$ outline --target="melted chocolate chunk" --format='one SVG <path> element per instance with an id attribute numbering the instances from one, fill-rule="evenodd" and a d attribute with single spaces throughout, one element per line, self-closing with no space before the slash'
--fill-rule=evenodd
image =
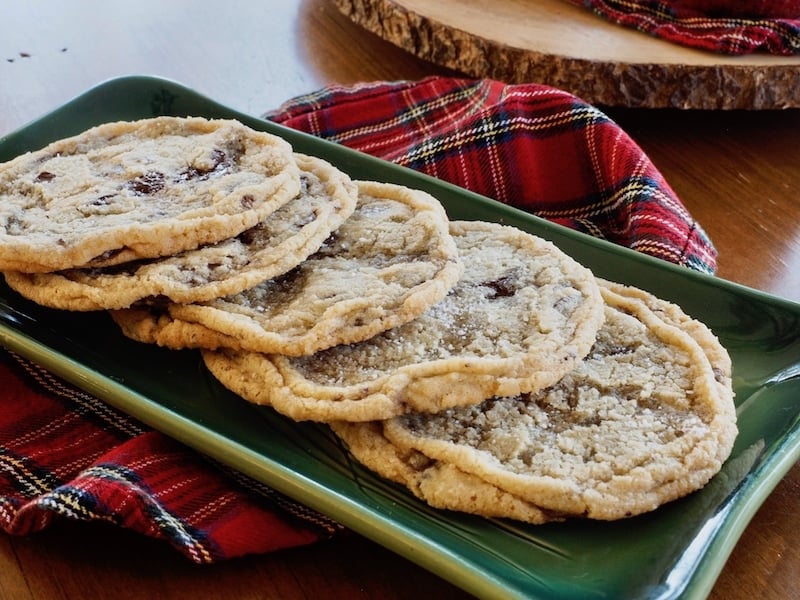
<path id="1" fill-rule="evenodd" d="M 492 281 L 484 282 L 482 285 L 489 288 L 490 292 L 486 295 L 490 299 L 501 297 L 512 297 L 516 292 L 515 281 L 513 277 L 509 276 L 505 276 Z"/>
<path id="2" fill-rule="evenodd" d="M 260 227 L 256 226 L 241 232 L 236 238 L 240 242 L 245 245 L 249 245 L 253 243 L 258 240 Z"/>
<path id="3" fill-rule="evenodd" d="M 163 189 L 165 185 L 165 178 L 164 174 L 157 171 L 148 171 L 141 176 L 127 182 L 126 187 L 138 195 L 148 195 L 156 193 Z"/>
<path id="4" fill-rule="evenodd" d="M 48 182 L 54 179 L 57 175 L 47 171 L 43 171 L 38 174 L 34 180 L 34 182 Z"/>
<path id="5" fill-rule="evenodd" d="M 96 206 L 94 207 L 103 206 L 107 206 L 110 204 L 109 200 L 114 197 L 114 194 L 105 194 L 107 195 L 100 196 L 94 200 L 89 203 L 90 206 Z"/>
<path id="6" fill-rule="evenodd" d="M 167 297 L 163 295 L 156 295 L 144 298 L 136 302 L 132 306 L 132 308 L 145 308 L 153 312 L 155 316 L 167 315 L 169 314 L 168 309 L 172 301 Z"/>
<path id="7" fill-rule="evenodd" d="M 303 274 L 303 270 L 301 266 L 298 266 L 283 274 L 275 277 L 271 280 L 276 292 L 283 290 L 289 290 L 296 286 L 299 279 Z"/>
<path id="8" fill-rule="evenodd" d="M 179 174 L 179 180 L 189 180 L 196 179 L 201 180 L 206 179 L 215 173 L 221 172 L 231 166 L 231 164 L 226 153 L 216 148 L 212 153 L 212 163 L 210 167 L 199 167 L 191 165 Z"/>
<path id="9" fill-rule="evenodd" d="M 310 187 L 310 183 L 308 175 L 304 173 L 301 173 L 300 178 L 300 194 L 304 195 L 307 194 Z"/>

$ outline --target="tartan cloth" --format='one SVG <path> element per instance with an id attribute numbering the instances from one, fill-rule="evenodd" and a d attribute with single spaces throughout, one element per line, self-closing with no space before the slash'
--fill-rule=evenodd
<path id="1" fill-rule="evenodd" d="M 727 55 L 741 55 L 759 52 L 788 56 L 800 53 L 800 13 L 797 0 L 762 0 L 758 2 L 741 2 L 733 0 L 567 0 L 572 3 L 587 8 L 608 21 L 646 33 L 673 43 Z"/>
<path id="2" fill-rule="evenodd" d="M 17 535 L 31 534 L 46 527 L 59 517 L 109 522 L 168 542 L 195 563 L 210 563 L 228 558 L 312 543 L 341 529 L 339 525 L 263 486 L 198 454 L 174 440 L 145 426 L 34 364 L 4 349 L 0 349 L 0 399 L 3 409 L 0 415 L 0 524 L 5 532 Z"/>
<path id="3" fill-rule="evenodd" d="M 493 80 L 434 77 L 412 82 L 380 82 L 348 87 L 334 86 L 290 100 L 276 110 L 265 115 L 269 119 L 436 177 L 560 224 L 665 260 L 711 274 L 716 269 L 716 250 L 701 226 L 696 222 L 640 147 L 605 114 L 563 90 L 537 84 L 505 84 Z"/>
<path id="4" fill-rule="evenodd" d="M 696 270 L 714 272 L 715 249 L 640 149 L 602 113 L 564 92 L 539 85 L 506 86 L 490 81 L 431 78 L 416 82 L 377 83 L 346 88 L 332 87 L 292 100 L 267 116 L 274 120 L 426 172 L 576 228 Z M 311 543 L 340 533 L 345 528 L 321 515 L 147 427 L 18 355 L 0 348 L 0 526 L 9 534 L 26 536 L 63 519 L 106 521 L 168 542 L 193 562 L 202 564 Z"/>

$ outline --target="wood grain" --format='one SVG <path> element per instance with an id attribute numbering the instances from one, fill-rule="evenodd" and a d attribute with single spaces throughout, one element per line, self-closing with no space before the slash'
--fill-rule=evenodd
<path id="1" fill-rule="evenodd" d="M 154 0 L 54 3 L 47 0 L 8 0 L 0 20 L 0 137 L 108 77 L 138 73 L 172 77 L 228 105 L 258 115 L 291 97 L 327 85 L 382 79 L 413 79 L 452 71 L 421 59 L 368 32 L 341 13 L 331 0 L 230 0 L 223 5 L 205 0 Z M 351 534 L 325 543 L 203 567 L 194 566 L 163 542 L 135 535 L 114 526 L 64 522 L 39 534 L 21 538 L 0 535 L 0 599 L 160 598 L 166 600 L 209 598 L 351 598 L 415 599 L 424 594 L 442 599 L 467 598 L 465 593 L 408 561 L 359 536 Z M 655 110 L 620 107 L 607 112 L 642 146 L 713 240 L 719 252 L 719 276 L 800 302 L 800 289 L 800 110 L 718 111 Z M 713 600 L 783 600 L 798 596 L 800 562 L 800 467 L 795 466 L 774 490 L 746 528 L 710 594 Z"/>
<path id="2" fill-rule="evenodd" d="M 433 3 L 423 0 L 334 0 L 343 14 L 370 31 L 419 57 L 472 75 L 519 83 L 540 82 L 566 89 L 591 103 L 610 106 L 661 108 L 668 107 L 703 109 L 768 109 L 800 106 L 800 57 L 787 57 L 759 54 L 731 57 L 680 46 L 604 21 L 589 11 L 562 0 L 441 0 Z"/>

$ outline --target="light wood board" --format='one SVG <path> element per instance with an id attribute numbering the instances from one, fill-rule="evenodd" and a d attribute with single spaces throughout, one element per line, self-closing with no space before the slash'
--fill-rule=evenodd
<path id="1" fill-rule="evenodd" d="M 333 0 L 339 10 L 364 28 L 419 57 L 474 77 L 488 77 L 512 83 L 539 82 L 564 89 L 593 104 L 626 107 L 710 109 L 770 109 L 800 107 L 800 56 L 784 57 L 761 53 L 742 56 L 728 56 L 680 46 L 637 31 L 607 22 L 588 10 L 561 0 Z"/>

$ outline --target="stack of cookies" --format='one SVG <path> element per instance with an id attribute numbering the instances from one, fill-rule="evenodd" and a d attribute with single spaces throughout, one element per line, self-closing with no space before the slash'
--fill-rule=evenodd
<path id="1" fill-rule="evenodd" d="M 578 517 L 608 520 L 641 514 L 705 486 L 729 455 L 737 432 L 729 355 L 706 326 L 683 313 L 680 308 L 638 289 L 602 281 L 550 243 L 512 227 L 480 221 L 450 221 L 439 202 L 425 192 L 387 183 L 354 180 L 322 159 L 297 153 L 283 140 L 231 120 L 163 117 L 103 125 L 0 165 L 0 268 L 9 286 L 27 298 L 53 308 L 76 311 L 108 310 L 126 337 L 171 348 L 198 348 L 208 369 L 225 386 L 249 402 L 270 406 L 290 419 L 326 422 L 358 461 L 436 507 L 535 523 Z"/>

